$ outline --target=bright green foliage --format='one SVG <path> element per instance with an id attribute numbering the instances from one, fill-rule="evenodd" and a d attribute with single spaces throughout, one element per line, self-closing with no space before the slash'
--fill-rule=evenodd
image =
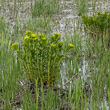
<path id="1" fill-rule="evenodd" d="M 105 36 L 108 31 L 109 33 L 110 27 L 110 12 L 109 14 L 106 10 L 105 13 L 101 13 L 99 10 L 95 16 L 94 12 L 93 15 L 89 17 L 85 15 L 82 15 L 82 19 L 84 26 L 85 24 L 85 29 L 87 32 L 87 29 L 92 32 L 97 36 L 99 37 L 103 37 L 104 34 Z"/>
<path id="2" fill-rule="evenodd" d="M 60 33 L 56 32 L 48 38 L 42 33 L 37 35 L 30 31 L 26 31 L 26 36 L 25 36 L 23 41 L 20 47 L 19 45 L 19 48 L 17 43 L 12 44 L 12 48 L 17 51 L 18 55 L 19 58 L 22 64 L 23 69 L 25 73 L 26 78 L 28 78 L 31 82 L 35 83 L 35 81 L 38 77 L 38 80 L 44 84 L 46 84 L 50 85 L 55 84 L 56 78 L 58 75 L 58 70 L 61 62 L 63 58 L 72 47 L 73 49 L 73 44 L 70 44 L 69 42 L 67 49 L 63 49 L 63 42 L 61 42 L 61 40 Z"/>

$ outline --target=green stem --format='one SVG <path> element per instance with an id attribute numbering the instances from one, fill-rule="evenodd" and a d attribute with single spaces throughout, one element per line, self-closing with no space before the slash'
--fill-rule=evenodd
<path id="1" fill-rule="evenodd" d="M 59 61 L 57 66 L 57 70 L 59 66 L 63 58 L 63 56 Z M 66 51 L 64 54 L 64 57 L 67 53 Z"/>
<path id="2" fill-rule="evenodd" d="M 38 44 L 37 46 L 37 70 L 38 68 L 37 75 L 38 73 L 37 77 L 39 77 L 38 80 L 40 77 L 40 81 L 41 79 L 39 72 L 39 57 L 38 48 Z"/>
<path id="3" fill-rule="evenodd" d="M 54 59 L 53 64 L 53 70 L 54 68 L 55 64 L 58 54 L 59 53 L 57 53 Z"/>
<path id="4" fill-rule="evenodd" d="M 26 54 L 28 54 L 25 56 L 29 58 L 28 64 L 29 72 L 29 76 L 32 82 L 34 82 L 34 75 L 33 68 L 32 55 L 32 50 L 30 49 L 33 49 L 33 44 L 29 43 L 29 52 L 28 50 Z M 28 57 L 28 55 L 29 55 L 29 56 Z"/>
<path id="5" fill-rule="evenodd" d="M 50 86 L 50 67 L 51 55 L 51 47 L 50 49 L 49 55 L 48 66 L 48 86 Z"/>
<path id="6" fill-rule="evenodd" d="M 58 52 L 57 51 L 56 56 L 54 59 L 53 66 L 53 71 L 52 69 L 53 73 L 51 74 L 54 74 L 55 68 L 55 63 L 58 56 Z"/>
<path id="7" fill-rule="evenodd" d="M 36 110 L 38 110 L 39 102 L 38 98 L 39 94 L 38 82 L 38 78 L 37 77 L 36 84 Z"/>
<path id="8" fill-rule="evenodd" d="M 30 49 L 30 45 L 28 43 L 28 48 L 26 44 L 25 48 L 26 47 L 25 51 L 26 49 L 25 53 L 26 57 L 25 55 L 26 59 L 26 62 L 25 60 L 27 68 L 27 69 L 29 73 L 28 74 L 30 79 L 31 79 L 30 76 L 30 53 L 28 49 Z M 26 69 L 26 68 L 25 67 L 25 69 Z"/>
<path id="9" fill-rule="evenodd" d="M 41 74 L 41 80 L 43 80 L 43 75 L 42 74 L 43 74 L 42 70 L 43 62 L 43 57 L 42 59 L 43 51 L 41 54 L 41 64 L 40 65 L 41 71 L 40 75 Z"/>

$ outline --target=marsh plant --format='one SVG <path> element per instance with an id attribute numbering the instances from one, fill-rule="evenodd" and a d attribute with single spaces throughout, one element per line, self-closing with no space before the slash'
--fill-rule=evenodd
<path id="1" fill-rule="evenodd" d="M 99 11 L 95 14 L 93 13 L 91 17 L 90 15 L 90 17 L 86 15 L 82 15 L 82 20 L 85 27 L 85 31 L 88 31 L 89 29 L 89 32 L 92 37 L 97 36 L 99 39 L 99 37 L 103 39 L 103 36 L 109 36 L 109 41 L 110 39 L 110 12 L 109 14 L 106 10 L 104 13 L 102 13 Z"/>
<path id="2" fill-rule="evenodd" d="M 60 64 L 64 57 L 68 52 L 72 47 L 73 49 L 73 44 L 69 43 L 67 48 L 65 49 L 63 49 L 63 42 L 61 42 L 61 40 L 60 33 L 56 32 L 48 38 L 42 33 L 37 35 L 30 31 L 26 31 L 26 36 L 25 36 L 23 41 L 21 45 L 19 45 L 16 43 L 12 44 L 12 46 L 13 50 L 17 52 L 18 57 L 22 64 L 23 69 L 26 77 L 28 79 L 33 83 L 35 83 L 36 78 L 37 79 L 44 84 L 48 84 L 49 86 L 55 84 L 57 78 L 59 74 L 58 73 L 60 72 L 58 72 Z"/>
<path id="3" fill-rule="evenodd" d="M 80 15 L 84 14 L 88 12 L 88 1 L 86 0 L 78 0 L 77 3 L 78 16 L 79 15 Z"/>

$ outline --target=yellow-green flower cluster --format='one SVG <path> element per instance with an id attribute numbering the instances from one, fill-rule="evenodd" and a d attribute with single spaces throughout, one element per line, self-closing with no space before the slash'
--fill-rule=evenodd
<path id="1" fill-rule="evenodd" d="M 30 31 L 25 32 L 29 35 L 24 37 L 24 41 L 28 41 L 31 40 L 35 41 L 38 40 L 38 35 L 36 34 L 34 34 Z"/>
<path id="2" fill-rule="evenodd" d="M 33 34 L 33 32 L 29 30 L 25 32 L 27 34 L 25 35 L 31 36 L 29 35 Z"/>
<path id="3" fill-rule="evenodd" d="M 53 43 L 49 45 L 52 47 L 56 47 L 56 44 Z"/>
<path id="4" fill-rule="evenodd" d="M 37 34 L 31 34 L 32 39 L 33 38 L 37 37 Z"/>
<path id="5" fill-rule="evenodd" d="M 45 41 L 47 40 L 47 37 L 43 37 L 42 40 Z"/>
<path id="6" fill-rule="evenodd" d="M 24 41 L 29 41 L 30 39 L 30 37 L 29 36 L 25 36 L 24 39 Z"/>
<path id="7" fill-rule="evenodd" d="M 11 47 L 12 47 L 14 51 L 18 49 L 18 44 L 16 43 L 12 44 Z"/>
<path id="8" fill-rule="evenodd" d="M 61 34 L 57 32 L 53 33 L 56 35 L 54 36 L 60 36 Z"/>
<path id="9" fill-rule="evenodd" d="M 75 47 L 72 45 L 74 44 L 69 43 L 68 46 L 71 48 Z"/>

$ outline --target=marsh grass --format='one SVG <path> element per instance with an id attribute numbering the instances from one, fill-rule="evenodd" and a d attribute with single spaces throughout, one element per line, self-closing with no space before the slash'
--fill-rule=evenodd
<path id="1" fill-rule="evenodd" d="M 16 62 L 16 58 L 13 55 L 11 51 L 9 42 L 8 38 L 5 38 L 5 35 L 7 35 L 2 32 L 1 37 L 2 35 L 2 41 L 0 51 L 0 68 L 1 66 L 0 73 L 1 73 L 0 76 L 1 84 L 0 82 L 0 87 L 1 93 L 0 91 L 0 96 L 2 96 L 1 101 L 1 109 L 8 109 L 10 108 L 11 100 L 13 100 L 15 97 L 15 95 L 18 90 L 18 84 L 17 80 L 19 80 L 18 78 L 20 75 L 20 66 L 19 64 L 21 63 Z M 12 86 L 13 85 L 15 86 Z"/>
<path id="2" fill-rule="evenodd" d="M 88 1 L 86 0 L 78 0 L 77 3 L 77 7 L 78 15 L 80 15 L 84 14 L 88 12 Z"/>
<path id="3" fill-rule="evenodd" d="M 4 17 L 0 17 L 0 33 L 5 31 L 6 24 L 6 20 L 5 22 Z"/>
<path id="4" fill-rule="evenodd" d="M 90 41 L 86 43 L 89 43 L 87 50 L 90 50 L 85 52 L 87 52 L 86 55 L 87 55 L 88 52 L 88 57 L 89 56 L 88 58 L 90 71 L 91 71 L 91 72 L 89 80 L 91 77 L 92 89 L 92 100 L 96 100 L 95 104 L 94 106 L 97 106 L 97 109 L 101 109 L 100 108 L 98 105 L 102 102 L 99 100 L 105 99 L 103 98 L 107 99 L 107 90 L 106 86 L 108 85 L 109 76 L 108 78 L 109 71 L 108 73 L 109 69 L 109 56 L 110 52 L 107 44 L 105 43 L 103 48 L 102 46 L 102 44 L 101 40 L 97 40 L 96 38 L 95 42 L 93 39 L 90 43 Z M 94 46 L 94 42 L 96 43 Z M 95 108 L 93 106 L 93 108 L 94 110 Z M 104 39 L 105 41 L 106 42 L 106 39 Z M 85 57 L 87 58 L 87 56 Z"/>
<path id="5" fill-rule="evenodd" d="M 35 0 L 35 2 L 32 6 L 31 8 L 32 12 L 32 17 L 45 16 L 52 16 L 53 14 L 57 14 L 59 11 L 59 2 L 61 1 L 57 0 L 42 0 L 38 1 L 40 0 Z"/>
<path id="6" fill-rule="evenodd" d="M 43 17 L 41 18 L 39 17 L 35 19 L 28 19 L 27 22 L 26 26 L 23 28 L 26 28 L 26 30 L 33 30 L 33 32 L 39 33 L 43 33 L 47 34 L 48 32 L 48 35 L 51 31 L 52 32 L 51 26 L 52 28 L 52 23 L 50 17 Z"/>

